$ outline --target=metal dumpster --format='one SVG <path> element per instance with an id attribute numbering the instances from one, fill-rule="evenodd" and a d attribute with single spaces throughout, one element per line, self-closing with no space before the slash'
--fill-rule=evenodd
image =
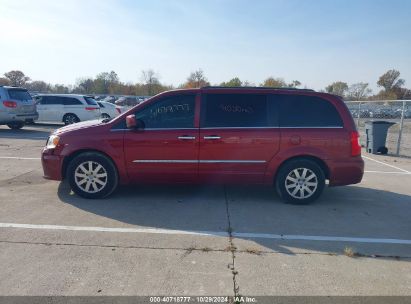
<path id="1" fill-rule="evenodd" d="M 388 148 L 386 147 L 386 143 L 387 133 L 389 128 L 396 123 L 385 121 L 365 121 L 366 141 L 366 150 L 368 153 L 377 154 L 377 153 L 386 154 L 388 153 Z"/>

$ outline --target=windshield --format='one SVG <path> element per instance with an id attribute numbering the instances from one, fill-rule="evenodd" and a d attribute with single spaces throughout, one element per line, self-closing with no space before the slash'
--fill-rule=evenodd
<path id="1" fill-rule="evenodd" d="M 23 101 L 24 100 L 32 100 L 32 98 L 30 94 L 29 94 L 27 90 L 19 89 L 9 89 L 8 92 L 11 99 Z"/>

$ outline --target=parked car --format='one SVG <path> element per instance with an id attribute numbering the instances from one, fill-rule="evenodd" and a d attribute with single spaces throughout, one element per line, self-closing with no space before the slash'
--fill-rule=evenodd
<path id="1" fill-rule="evenodd" d="M 35 104 L 31 96 L 26 89 L 17 87 L 4 86 L 0 86 L 0 125 L 6 125 L 12 129 L 19 129 L 23 127 L 25 123 L 30 123 L 37 119 L 38 115 Z"/>
<path id="2" fill-rule="evenodd" d="M 199 89 L 189 89 L 164 92 L 131 109 L 108 122 L 100 121 L 90 121 L 60 128 L 51 135 L 42 153 L 42 163 L 45 177 L 54 180 L 67 179 L 74 192 L 85 198 L 100 198 L 108 196 L 116 189 L 118 184 L 145 183 L 231 183 L 262 184 L 275 186 L 284 201 L 299 204 L 312 202 L 320 196 L 328 179 L 330 187 L 359 183 L 362 179 L 364 167 L 358 133 L 351 115 L 343 101 L 337 96 L 307 90 L 289 89 L 236 88 L 206 87 Z"/>
<path id="3" fill-rule="evenodd" d="M 104 98 L 100 100 L 102 101 L 112 103 L 114 103 L 118 98 L 114 96 L 107 96 Z"/>
<path id="4" fill-rule="evenodd" d="M 117 106 L 111 103 L 102 101 L 98 101 L 97 103 L 100 107 L 101 117 L 104 119 L 108 119 L 113 118 L 121 114 L 123 107 Z"/>
<path id="5" fill-rule="evenodd" d="M 135 97 L 120 97 L 119 99 L 115 101 L 115 104 L 119 106 L 126 106 L 128 107 L 135 106 L 142 102 L 142 100 L 140 100 Z"/>
<path id="6" fill-rule="evenodd" d="M 55 122 L 64 122 L 66 125 L 88 120 L 98 119 L 101 115 L 99 106 L 95 100 L 90 96 L 71 94 L 50 94 L 44 95 L 45 94 L 35 96 L 35 100 L 37 105 L 37 109 L 39 114 L 38 121 Z"/>

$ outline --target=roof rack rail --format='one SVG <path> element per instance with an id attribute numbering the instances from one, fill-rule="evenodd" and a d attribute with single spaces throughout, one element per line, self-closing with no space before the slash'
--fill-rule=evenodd
<path id="1" fill-rule="evenodd" d="M 316 90 L 310 89 L 303 89 L 291 87 L 268 87 L 248 86 L 237 86 L 233 87 L 219 86 L 204 86 L 200 88 L 203 89 L 254 89 L 271 90 L 275 89 L 276 90 L 290 90 L 305 91 L 309 91 L 313 92 Z"/>

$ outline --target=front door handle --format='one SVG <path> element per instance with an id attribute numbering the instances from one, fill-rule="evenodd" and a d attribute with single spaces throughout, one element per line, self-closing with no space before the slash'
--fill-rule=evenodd
<path id="1" fill-rule="evenodd" d="M 203 137 L 205 141 L 206 140 L 217 140 L 222 138 L 219 136 L 213 135 L 211 136 L 205 136 Z"/>
<path id="2" fill-rule="evenodd" d="M 184 136 L 179 136 L 178 139 L 181 140 L 195 140 L 196 138 L 195 136 L 191 136 L 183 135 Z"/>

